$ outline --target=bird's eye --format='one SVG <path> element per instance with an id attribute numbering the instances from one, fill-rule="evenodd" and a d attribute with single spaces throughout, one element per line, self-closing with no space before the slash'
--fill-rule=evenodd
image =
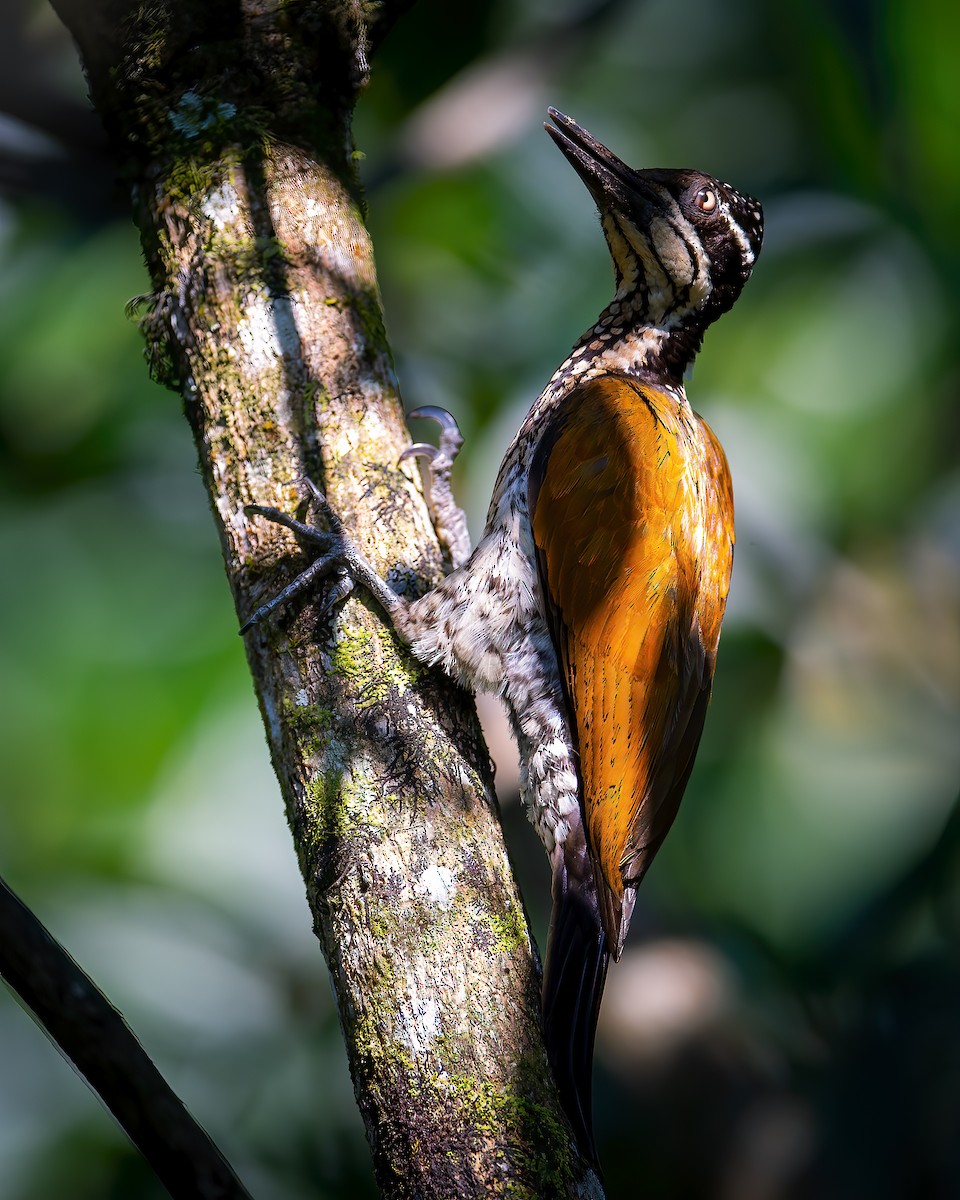
<path id="1" fill-rule="evenodd" d="M 702 187 L 696 191 L 693 197 L 693 202 L 696 208 L 706 215 L 711 215 L 715 213 L 719 206 L 719 199 L 715 190 L 708 187 Z"/>

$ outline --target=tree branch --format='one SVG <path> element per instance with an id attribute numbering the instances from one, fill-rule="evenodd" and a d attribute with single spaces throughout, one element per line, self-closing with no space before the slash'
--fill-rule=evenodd
<path id="1" fill-rule="evenodd" d="M 169 1087 L 118 1012 L 55 939 L 4 882 L 0 880 L 0 976 L 19 995 L 55 1043 L 102 1098 L 171 1194 L 179 1200 L 250 1200 L 249 1195 L 210 1139 Z"/>
<path id="2" fill-rule="evenodd" d="M 397 462 L 408 441 L 382 324 L 373 258 L 351 153 L 350 115 L 368 71 L 368 5 L 351 0 L 54 0 L 80 46 L 93 96 L 130 186 L 155 293 L 144 326 L 155 373 L 182 392 L 208 487 L 238 612 L 244 617 L 304 566 L 288 533 L 244 517 L 247 502 L 296 509 L 305 473 L 320 483 L 371 561 L 397 585 L 420 590 L 439 577 L 442 562 L 416 481 Z M 599 1195 L 599 1183 L 577 1152 L 549 1076 L 539 1026 L 539 969 L 498 823 L 489 762 L 469 699 L 448 680 L 411 662 L 364 595 L 356 593 L 333 622 L 317 622 L 311 604 L 247 638 L 247 650 L 318 936 L 332 974 L 358 1102 L 364 1117 L 380 1188 L 388 1196 Z"/>

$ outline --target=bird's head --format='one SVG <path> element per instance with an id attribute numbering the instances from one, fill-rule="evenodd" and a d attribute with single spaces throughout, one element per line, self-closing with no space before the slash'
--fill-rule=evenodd
<path id="1" fill-rule="evenodd" d="M 618 310 L 634 328 L 642 325 L 664 331 L 674 344 L 663 346 L 666 367 L 683 370 L 698 350 L 705 328 L 733 305 L 750 275 L 762 244 L 763 218 L 759 202 L 709 175 L 690 169 L 633 170 L 570 118 L 552 108 L 547 111 L 555 125 L 544 126 L 585 183 L 597 204 L 616 273 Z"/>

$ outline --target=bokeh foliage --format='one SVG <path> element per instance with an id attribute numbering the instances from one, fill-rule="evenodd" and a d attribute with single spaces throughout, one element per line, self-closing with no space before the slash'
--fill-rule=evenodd
<path id="1" fill-rule="evenodd" d="M 609 295 L 609 267 L 587 194 L 539 128 L 547 102 L 557 104 L 635 165 L 698 165 L 763 198 L 768 239 L 755 276 L 734 312 L 709 333 L 688 392 L 726 445 L 735 477 L 739 535 L 734 586 L 706 737 L 682 813 L 643 890 L 627 956 L 612 974 L 598 1048 L 597 1123 L 610 1194 L 673 1198 L 936 1197 L 960 1194 L 960 972 L 959 968 L 960 473 L 957 468 L 959 295 L 957 13 L 941 0 L 767 5 L 760 0 L 569 3 L 487 0 L 465 9 L 422 0 L 385 43 L 357 121 L 388 323 L 407 404 L 440 403 L 457 413 L 467 437 L 458 480 L 478 529 L 500 455 L 526 407 Z M 88 201 L 98 162 L 80 155 L 13 188 L 0 210 L 0 669 L 2 673 L 0 870 L 103 986 L 258 1196 L 290 1198 L 373 1194 L 333 1006 L 309 923 L 189 437 L 176 397 L 149 382 L 125 302 L 147 288 L 134 229 L 106 188 Z M 160 1195 L 100 1108 L 6 993 L 0 996 L 0 1194 L 15 1200 Z M 45 8 L 22 0 L 4 18 L 40 72 L 34 93 L 68 107 L 84 93 L 72 49 Z M 547 917 L 543 856 L 516 807 L 508 756 L 501 771 L 504 817 L 539 934 Z M 51 150 L 0 123 L 0 156 L 25 137 L 35 166 Z"/>

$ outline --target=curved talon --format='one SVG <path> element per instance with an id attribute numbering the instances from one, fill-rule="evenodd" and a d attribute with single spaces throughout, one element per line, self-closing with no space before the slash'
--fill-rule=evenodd
<path id="1" fill-rule="evenodd" d="M 321 508 L 325 510 L 329 507 L 325 494 L 308 475 L 304 475 L 299 478 L 297 482 L 309 491 L 311 501 Z"/>
<path id="2" fill-rule="evenodd" d="M 354 582 L 345 567 L 339 567 L 334 573 L 336 577 L 318 610 L 317 615 L 320 619 L 326 616 L 349 596 L 354 589 Z"/>
<path id="3" fill-rule="evenodd" d="M 435 460 L 441 456 L 441 450 L 437 447 L 429 443 L 421 443 L 414 443 L 402 453 L 398 461 L 401 462 L 417 457 L 421 457 L 425 458 L 432 464 Z"/>
<path id="4" fill-rule="evenodd" d="M 450 564 L 454 569 L 463 564 L 470 555 L 470 541 L 465 516 L 454 499 L 451 487 L 451 477 L 453 465 L 464 440 L 454 417 L 446 410 L 436 405 L 423 405 L 407 414 L 408 419 L 431 419 L 440 426 L 439 446 L 421 442 L 415 443 L 401 454 L 400 462 L 416 457 L 423 460 L 420 465 L 427 505 L 440 542 L 445 547 Z"/>
<path id="5" fill-rule="evenodd" d="M 452 462 L 463 443 L 463 438 L 456 420 L 451 413 L 439 406 L 433 405 L 423 405 L 406 414 L 408 419 L 429 419 L 435 421 L 440 427 L 439 449 Z"/>
<path id="6" fill-rule="evenodd" d="M 448 410 L 436 405 L 422 405 L 406 414 L 408 419 L 431 419 L 436 421 L 445 429 L 452 429 L 459 432 L 456 420 Z"/>

